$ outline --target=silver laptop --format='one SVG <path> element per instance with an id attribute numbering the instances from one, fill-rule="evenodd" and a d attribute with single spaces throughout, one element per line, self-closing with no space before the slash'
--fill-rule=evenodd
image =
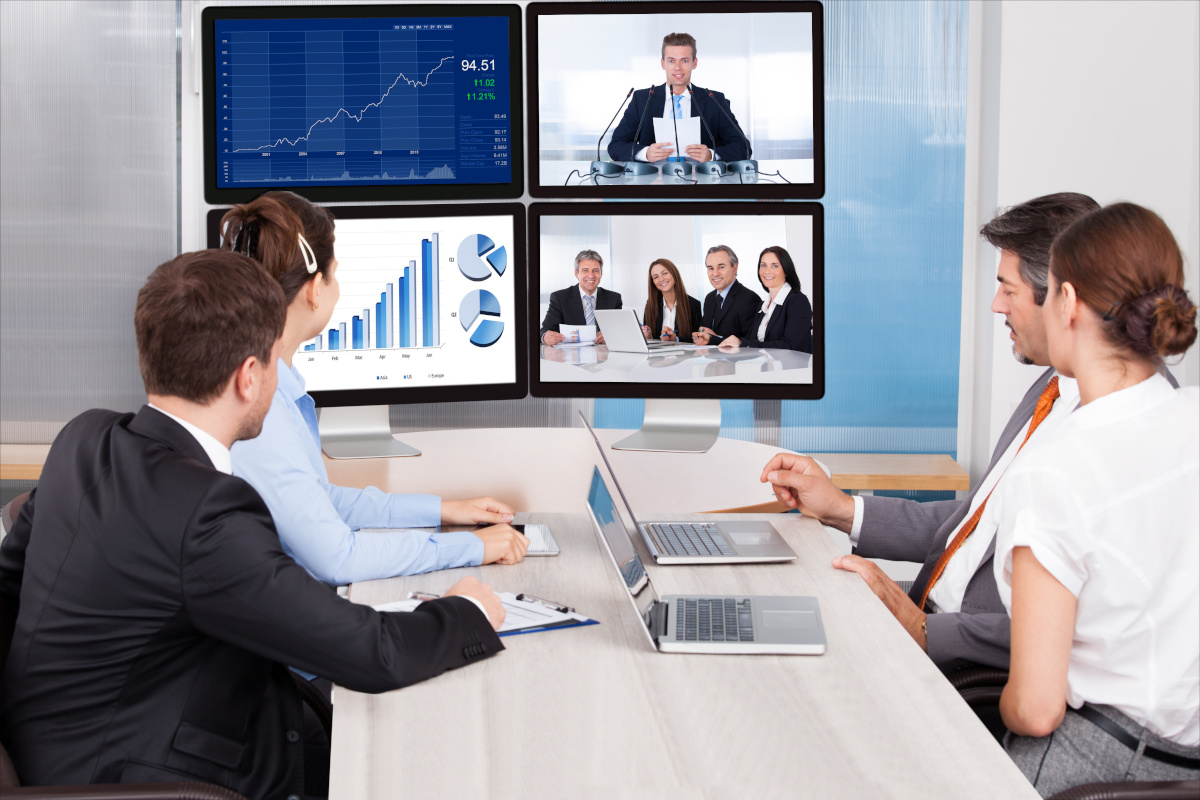
<path id="1" fill-rule="evenodd" d="M 669 342 L 658 340 L 647 341 L 644 337 L 636 312 L 632 309 L 611 309 L 594 311 L 597 324 L 604 335 L 604 343 L 611 351 L 644 353 L 686 349 L 681 342 Z"/>
<path id="2" fill-rule="evenodd" d="M 629 534 L 616 509 L 598 468 L 594 467 L 587 505 L 594 526 L 627 590 L 629 598 L 642 621 L 651 644 L 659 651 L 722 654 L 823 654 L 826 650 L 826 640 L 817 599 L 813 597 L 789 596 L 689 596 L 667 595 L 659 599 Z"/>
<path id="3" fill-rule="evenodd" d="M 769 522 L 740 521 L 699 522 L 694 520 L 677 522 L 667 521 L 642 524 L 638 521 L 608 460 L 604 447 L 582 413 L 580 419 L 591 434 L 624 505 L 656 564 L 673 565 L 722 563 L 758 563 L 796 560 L 797 556 Z"/>

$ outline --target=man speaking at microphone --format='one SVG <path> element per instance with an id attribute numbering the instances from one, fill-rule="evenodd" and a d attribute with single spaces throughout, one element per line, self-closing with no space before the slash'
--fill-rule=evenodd
<path id="1" fill-rule="evenodd" d="M 698 65 L 696 40 L 688 33 L 671 33 L 663 38 L 660 62 L 666 76 L 666 84 L 636 91 L 608 145 L 608 152 L 612 160 L 658 162 L 673 157 L 680 161 L 684 155 L 701 163 L 717 159 L 733 161 L 751 158 L 751 146 L 728 107 L 728 103 L 722 93 L 691 85 L 691 74 Z M 683 154 L 675 154 L 675 141 L 654 141 L 654 118 L 685 118 L 694 116 L 701 118 L 701 143 L 687 145 Z"/>

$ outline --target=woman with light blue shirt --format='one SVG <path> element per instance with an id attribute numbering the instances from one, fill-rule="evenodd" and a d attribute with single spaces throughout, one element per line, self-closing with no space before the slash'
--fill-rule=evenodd
<path id="1" fill-rule="evenodd" d="M 510 526 L 514 509 L 489 497 L 450 501 L 431 495 L 385 493 L 373 487 L 358 489 L 330 484 L 322 459 L 314 400 L 306 392 L 304 379 L 291 363 L 301 343 L 325 330 L 339 296 L 332 213 L 290 192 L 269 192 L 248 204 L 234 207 L 222 218 L 223 248 L 246 254 L 260 262 L 281 285 L 289 305 L 278 365 L 278 384 L 259 437 L 239 442 L 232 448 L 233 472 L 256 488 L 270 510 L 285 551 L 319 580 L 334 585 L 488 563 L 516 564 L 523 559 L 529 540 Z M 497 523 L 477 531 L 433 534 L 410 530 L 367 533 L 360 528 L 429 528 L 443 523 L 457 525 Z"/>

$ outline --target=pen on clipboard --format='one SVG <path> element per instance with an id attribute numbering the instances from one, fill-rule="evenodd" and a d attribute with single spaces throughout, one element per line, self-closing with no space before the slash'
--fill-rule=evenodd
<path id="1" fill-rule="evenodd" d="M 526 593 L 521 593 L 516 595 L 516 600 L 533 603 L 536 603 L 553 610 L 563 613 L 574 612 L 574 608 L 566 605 L 543 599 L 534 596 Z"/>

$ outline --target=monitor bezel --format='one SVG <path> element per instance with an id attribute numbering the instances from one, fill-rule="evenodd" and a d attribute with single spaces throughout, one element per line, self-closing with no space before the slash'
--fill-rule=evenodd
<path id="1" fill-rule="evenodd" d="M 515 308 L 511 323 L 517 338 L 514 353 L 516 372 L 515 379 L 512 383 L 468 384 L 422 387 L 404 387 L 311 391 L 316 407 L 331 407 L 524 399 L 528 392 L 528 348 L 521 344 L 528 339 L 527 322 L 528 318 L 527 249 L 526 209 L 523 203 L 473 203 L 468 204 L 402 205 L 326 205 L 336 219 L 376 219 L 380 218 L 459 217 L 509 215 L 513 217 L 513 257 L 510 268 L 514 278 Z M 220 246 L 220 221 L 229 208 L 215 208 L 208 213 L 206 223 L 208 244 L 211 249 Z"/>
<path id="2" fill-rule="evenodd" d="M 559 198 L 590 199 L 613 198 L 664 199 L 784 199 L 817 200 L 825 195 L 824 25 L 822 3 L 814 0 L 699 0 L 695 2 L 663 2 L 532 2 L 525 8 L 528 48 L 527 90 L 529 117 L 527 137 L 528 191 L 533 198 Z M 634 14 L 677 13 L 682 17 L 700 13 L 811 13 L 813 21 L 812 40 L 813 52 L 813 129 L 814 179 L 812 184 L 773 184 L 769 183 L 680 186 L 552 186 L 540 184 L 538 177 L 540 98 L 538 84 L 539 67 L 538 56 L 539 16 L 582 14 Z"/>
<path id="3" fill-rule="evenodd" d="M 818 400 L 825 396 L 826 355 L 824 278 L 825 274 L 824 241 L 824 208 L 820 203 L 800 202 L 757 204 L 738 202 L 657 202 L 651 203 L 602 202 L 598 203 L 532 203 L 529 208 L 528 234 L 529 312 L 527 331 L 530 394 L 535 397 L 596 398 L 737 399 L 785 399 Z M 806 215 L 813 217 L 813 286 L 809 296 L 813 311 L 813 379 L 811 384 L 651 383 L 575 382 L 542 381 L 540 373 L 540 339 L 532 333 L 540 330 L 540 232 L 542 216 L 617 216 L 773 216 Z M 745 281 L 746 275 L 739 270 L 739 280 Z M 699 299 L 708 294 L 707 288 Z"/>
<path id="4" fill-rule="evenodd" d="M 212 206 L 246 202 L 266 191 L 285 188 L 313 201 L 322 203 L 400 201 L 506 199 L 522 197 L 524 191 L 524 98 L 522 14 L 518 4 L 425 4 L 278 6 L 209 6 L 202 11 L 202 45 L 204 189 L 206 202 Z M 219 188 L 217 182 L 215 24 L 218 19 L 295 19 L 403 17 L 448 17 L 503 16 L 508 18 L 510 63 L 508 79 L 511 87 L 509 120 L 511 181 L 504 184 L 490 184 L 347 186 L 264 186 L 240 188 Z"/>

